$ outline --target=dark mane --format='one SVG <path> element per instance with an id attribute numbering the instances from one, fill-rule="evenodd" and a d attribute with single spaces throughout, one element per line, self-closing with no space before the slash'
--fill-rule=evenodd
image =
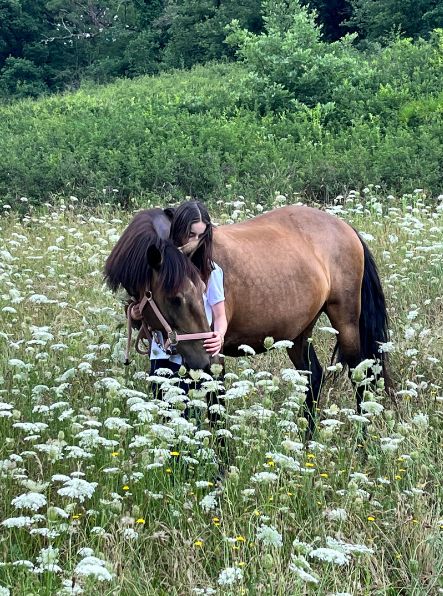
<path id="1" fill-rule="evenodd" d="M 195 284 L 199 278 L 198 271 L 188 258 L 179 251 L 169 239 L 170 220 L 167 214 L 161 209 L 149 209 L 137 213 L 127 227 L 107 258 L 104 269 L 104 277 L 111 290 L 115 292 L 119 287 L 123 287 L 129 295 L 137 298 L 150 282 L 152 272 L 148 263 L 147 254 L 149 246 L 154 246 L 162 253 L 162 263 L 159 270 L 159 282 L 167 295 L 173 295 L 179 292 L 185 280 L 190 278 Z"/>
<path id="2" fill-rule="evenodd" d="M 129 224 L 112 250 L 105 264 L 104 275 L 106 281 L 111 290 L 115 292 L 121 285 L 131 296 L 138 297 L 139 289 L 145 286 L 150 276 L 150 272 L 146 257 L 148 248 L 153 244 L 159 248 L 163 240 L 169 236 L 170 222 L 161 209 L 149 209 L 137 213 Z"/>
<path id="3" fill-rule="evenodd" d="M 190 259 L 179 250 L 175 246 L 170 240 L 166 240 L 161 248 L 162 254 L 162 262 L 159 271 L 159 283 L 162 289 L 167 296 L 175 296 L 182 288 L 185 280 L 190 279 L 196 286 L 201 280 L 198 270 L 193 264 Z"/>

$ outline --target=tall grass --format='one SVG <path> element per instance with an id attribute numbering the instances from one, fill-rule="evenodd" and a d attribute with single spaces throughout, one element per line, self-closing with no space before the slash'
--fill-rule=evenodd
<path id="1" fill-rule="evenodd" d="M 392 330 L 390 361 L 397 392 L 393 402 L 381 392 L 368 396 L 369 405 L 362 421 L 354 416 L 355 396 L 347 377 L 325 376 L 317 434 L 306 449 L 303 444 L 305 422 L 302 412 L 307 376 L 293 372 L 284 350 L 272 346 L 262 357 L 243 356 L 228 360 L 225 388 L 227 408 L 218 429 L 209 429 L 202 395 L 192 391 L 193 417 L 187 422 L 180 414 L 185 404 L 165 376 L 168 392 L 163 403 L 152 398 L 145 358 L 135 356 L 131 368 L 123 368 L 124 320 L 120 302 L 102 286 L 102 268 L 105 259 L 131 214 L 105 206 L 91 210 L 70 199 L 19 215 L 6 209 L 1 219 L 1 254 L 0 473 L 3 487 L 0 502 L 0 594 L 114 594 L 387 594 L 432 594 L 442 590 L 443 543 L 442 478 L 442 280 L 442 205 L 428 200 L 423 193 L 380 199 L 373 187 L 364 193 L 339 197 L 327 208 L 360 229 L 377 258 L 387 296 Z M 223 204 L 214 219 L 231 222 L 254 214 L 261 208 L 237 198 Z M 227 437 L 229 459 L 225 481 L 217 483 L 218 463 L 223 456 L 216 444 L 216 434 Z M 327 365 L 333 338 L 325 331 L 317 330 L 312 338 Z M 297 200 L 278 194 L 273 206 Z M 368 432 L 362 444 L 362 425 Z"/>

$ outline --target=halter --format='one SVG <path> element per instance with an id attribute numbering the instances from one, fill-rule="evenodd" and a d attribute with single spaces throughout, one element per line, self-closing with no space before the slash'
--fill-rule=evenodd
<path id="1" fill-rule="evenodd" d="M 143 311 L 148 303 L 166 332 L 167 338 L 164 345 L 166 353 L 172 354 L 179 341 L 184 341 L 206 339 L 213 337 L 213 332 L 206 332 L 179 334 L 171 327 L 162 314 L 154 300 L 151 291 L 147 290 L 140 301 L 131 301 L 128 306 L 127 311 L 127 326 L 128 334 L 127 345 L 125 353 L 125 365 L 129 365 L 129 354 L 132 335 L 132 320 L 142 320 L 141 327 L 137 336 L 135 344 L 136 351 L 143 355 L 148 355 L 150 352 L 151 345 L 155 331 L 143 320 Z M 143 349 L 140 345 L 143 339 L 148 341 L 148 349 Z M 134 316 L 133 309 L 138 304 L 140 316 Z"/>

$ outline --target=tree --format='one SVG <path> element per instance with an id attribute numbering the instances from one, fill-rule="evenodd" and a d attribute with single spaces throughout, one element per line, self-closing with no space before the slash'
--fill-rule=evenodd
<path id="1" fill-rule="evenodd" d="M 348 20 L 348 25 L 354 27 L 365 40 L 372 41 L 378 41 L 382 40 L 394 32 L 398 32 L 407 37 L 427 37 L 434 28 L 443 27 L 443 5 L 441 0 L 351 0 L 354 15 Z"/>
<path id="2" fill-rule="evenodd" d="M 336 41 L 346 33 L 350 31 L 349 26 L 345 23 L 352 17 L 352 6 L 350 0 L 303 0 L 302 5 L 306 6 L 312 10 L 316 11 L 318 15 L 317 19 L 317 23 L 321 25 L 324 39 L 328 41 Z"/>
<path id="3" fill-rule="evenodd" d="M 259 32 L 262 28 L 261 5 L 260 0 L 243 0 L 239 2 L 235 0 L 185 0 L 181 2 L 170 0 L 166 6 L 163 16 L 164 21 L 169 24 L 168 33 L 169 40 L 166 45 L 164 55 L 164 62 L 166 66 L 179 67 L 189 67 L 194 64 L 224 57 L 233 57 L 233 52 L 225 43 L 226 32 L 225 28 L 233 19 L 237 19 L 241 26 L 253 32 Z"/>

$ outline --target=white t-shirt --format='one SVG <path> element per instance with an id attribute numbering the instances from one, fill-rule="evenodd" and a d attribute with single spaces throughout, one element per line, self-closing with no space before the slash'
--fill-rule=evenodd
<path id="1" fill-rule="evenodd" d="M 225 300 L 223 280 L 223 270 L 214 262 L 214 268 L 209 277 L 206 290 L 203 294 L 203 299 L 206 316 L 209 324 L 211 327 L 213 318 L 212 310 L 212 306 Z M 152 342 L 150 356 L 150 360 L 161 359 L 168 359 L 172 362 L 180 364 L 182 363 L 182 358 L 180 354 L 169 355 L 165 351 L 163 347 L 162 335 L 159 331 L 156 335 L 160 341 L 156 341 L 155 336 Z"/>

